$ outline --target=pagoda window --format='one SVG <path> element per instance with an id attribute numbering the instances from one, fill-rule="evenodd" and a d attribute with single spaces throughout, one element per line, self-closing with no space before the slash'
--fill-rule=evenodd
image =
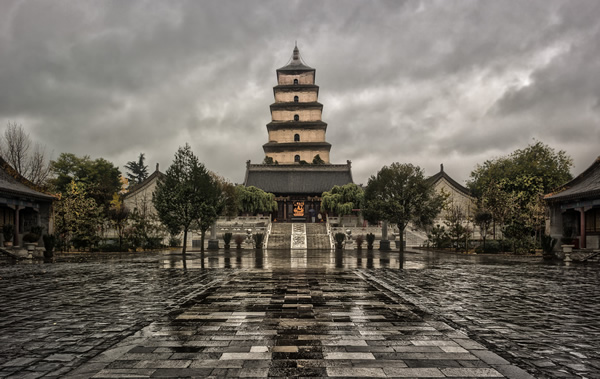
<path id="1" fill-rule="evenodd" d="M 300 140 L 300 136 L 299 134 L 295 134 L 294 136 L 294 140 L 295 142 L 299 142 Z"/>
<path id="2" fill-rule="evenodd" d="M 294 160 L 296 162 L 300 162 L 300 155 L 295 155 Z"/>
<path id="3" fill-rule="evenodd" d="M 299 116 L 300 115 L 296 114 L 294 116 L 294 121 L 299 121 Z"/>
<path id="4" fill-rule="evenodd" d="M 299 97 L 298 96 L 294 96 L 294 102 L 297 103 L 299 102 Z"/>
<path id="5" fill-rule="evenodd" d="M 295 79 L 294 80 L 294 85 L 298 85 L 299 83 L 297 78 Z"/>

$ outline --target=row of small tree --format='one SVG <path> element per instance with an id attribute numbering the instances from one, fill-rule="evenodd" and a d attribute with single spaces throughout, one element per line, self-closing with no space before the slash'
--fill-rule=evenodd
<path id="1" fill-rule="evenodd" d="M 342 215 L 348 215 L 361 211 L 365 219 L 372 221 L 386 221 L 398 225 L 401 249 L 403 245 L 403 232 L 409 223 L 426 230 L 431 244 L 437 247 L 455 247 L 459 249 L 468 249 L 468 242 L 473 232 L 468 223 L 478 228 L 485 249 L 488 236 L 503 240 L 502 244 L 494 243 L 494 249 L 524 252 L 540 246 L 544 232 L 545 208 L 543 196 L 571 179 L 570 169 L 573 161 L 562 151 L 557 151 L 538 141 L 523 149 L 519 149 L 507 156 L 487 161 L 475 168 L 467 185 L 476 199 L 476 208 L 468 211 L 444 194 L 437 194 L 418 166 L 397 163 L 383 167 L 376 175 L 371 176 L 365 190 L 353 184 L 335 187 L 330 191 L 323 193 L 322 206 L 324 210 Z M 433 221 L 444 208 L 444 225 L 432 225 Z"/>

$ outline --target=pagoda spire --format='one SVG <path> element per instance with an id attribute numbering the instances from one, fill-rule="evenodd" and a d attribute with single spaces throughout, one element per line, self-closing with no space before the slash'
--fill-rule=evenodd
<path id="1" fill-rule="evenodd" d="M 295 42 L 295 47 L 293 51 L 293 61 L 298 61 L 299 59 L 299 50 L 297 46 L 297 42 Z"/>

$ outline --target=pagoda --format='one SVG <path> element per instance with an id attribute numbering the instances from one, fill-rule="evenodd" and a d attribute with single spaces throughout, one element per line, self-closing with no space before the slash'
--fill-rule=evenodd
<path id="1" fill-rule="evenodd" d="M 266 160 L 261 164 L 252 164 L 248 160 L 244 185 L 257 187 L 267 192 L 275 194 L 279 209 L 272 214 L 273 221 L 296 222 L 309 222 L 319 213 L 322 193 L 331 190 L 332 186 L 352 183 L 351 162 L 344 164 L 330 164 L 331 145 L 325 139 L 327 124 L 321 120 L 323 107 L 318 101 L 319 88 L 315 83 L 315 69 L 308 66 L 302 61 L 298 47 L 295 46 L 291 59 L 287 65 L 276 70 L 278 84 L 273 88 L 275 100 L 270 106 L 271 122 L 267 124 L 268 142 L 263 145 Z"/>
<path id="2" fill-rule="evenodd" d="M 329 156 L 331 145 L 325 141 L 325 136 L 327 125 L 321 120 L 323 107 L 318 101 L 319 88 L 315 83 L 316 70 L 306 65 L 300 57 L 299 48 L 295 46 L 291 60 L 287 65 L 276 70 L 277 76 L 277 85 L 273 88 L 275 101 L 270 107 L 272 121 L 267 125 L 268 135 L 268 143 L 263 145 L 265 156 L 271 158 L 281 164 L 299 163 L 303 161 L 311 164 L 317 155 L 325 163 L 329 163 Z"/>

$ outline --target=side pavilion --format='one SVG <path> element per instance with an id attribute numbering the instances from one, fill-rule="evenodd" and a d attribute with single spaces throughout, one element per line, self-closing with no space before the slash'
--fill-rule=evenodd
<path id="1" fill-rule="evenodd" d="M 42 226 L 44 229 L 44 233 L 53 233 L 53 227 L 51 218 L 52 210 L 52 204 L 55 199 L 54 196 L 43 193 L 31 182 L 17 173 L 15 169 L 2 158 L 0 156 L 0 225 L 15 225 L 15 230 L 13 242 L 15 246 L 20 245 L 20 237 L 24 234 L 30 231 L 32 226 Z"/>
<path id="2" fill-rule="evenodd" d="M 546 222 L 550 235 L 558 240 L 564 235 L 565 231 L 571 231 L 574 238 L 575 248 L 583 248 L 600 249 L 600 157 L 598 157 L 592 165 L 577 177 L 562 186 L 558 191 L 544 196 L 550 212 Z"/>

